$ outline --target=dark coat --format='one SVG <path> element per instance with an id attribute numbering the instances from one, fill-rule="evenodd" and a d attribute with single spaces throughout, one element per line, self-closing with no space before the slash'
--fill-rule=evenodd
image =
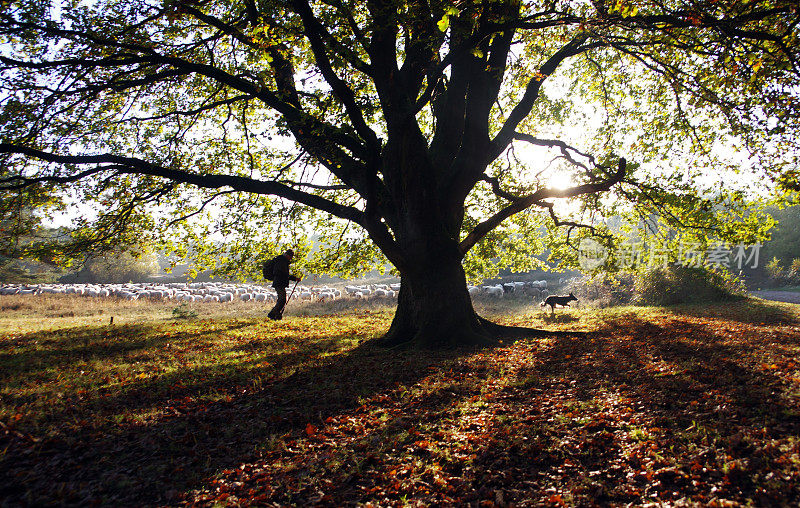
<path id="1" fill-rule="evenodd" d="M 300 279 L 289 274 L 289 259 L 283 255 L 280 255 L 275 258 L 273 273 L 274 277 L 272 287 L 275 288 L 285 288 L 289 286 L 289 281 L 299 281 Z"/>

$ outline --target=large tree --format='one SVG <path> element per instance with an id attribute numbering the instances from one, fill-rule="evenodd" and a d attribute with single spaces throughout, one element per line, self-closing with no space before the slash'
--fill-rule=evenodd
<path id="1" fill-rule="evenodd" d="M 618 213 L 623 199 L 643 216 L 656 211 L 677 225 L 715 228 L 709 194 L 698 194 L 698 175 L 722 168 L 727 179 L 738 169 L 729 154 L 750 152 L 749 166 L 761 177 L 792 182 L 792 160 L 796 161 L 798 7 L 794 0 L 535 0 L 531 1 L 179 0 L 100 0 L 96 2 L 11 0 L 0 7 L 2 188 L 9 193 L 33 186 L 73 185 L 73 199 L 98 205 L 82 227 L 84 239 L 106 244 L 128 240 L 210 210 L 225 231 L 239 231 L 225 246 L 230 260 L 255 255 L 254 238 L 277 227 L 312 228 L 338 240 L 320 249 L 346 270 L 358 263 L 352 253 L 375 258 L 375 246 L 403 278 L 398 308 L 386 341 L 424 344 L 477 342 L 499 331 L 474 312 L 466 287 L 465 267 L 502 254 L 524 265 L 542 224 L 607 235 L 593 214 L 602 210 Z M 736 205 L 744 199 L 732 189 L 712 194 Z M 572 168 L 565 185 L 557 186 L 546 176 Z M 523 154 L 526 144 L 556 152 L 554 165 L 544 150 Z M 193 233 L 198 243 L 209 226 L 198 220 Z M 738 153 L 719 149 L 724 139 L 738 144 Z M 580 204 L 560 209 L 558 200 L 579 200 Z M 307 211 L 324 211 L 328 220 Z"/>

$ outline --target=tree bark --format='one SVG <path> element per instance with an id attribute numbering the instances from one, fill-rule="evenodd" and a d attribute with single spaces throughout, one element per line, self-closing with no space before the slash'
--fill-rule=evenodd
<path id="1" fill-rule="evenodd" d="M 427 256 L 422 263 L 412 270 L 401 272 L 402 283 L 395 316 L 387 334 L 377 341 L 383 347 L 404 347 L 422 349 L 438 349 L 468 346 L 488 346 L 496 344 L 499 339 L 552 336 L 584 336 L 579 332 L 547 331 L 533 328 L 501 325 L 492 322 L 478 315 L 475 311 L 467 288 L 465 274 L 459 260 L 445 260 L 440 256 Z"/>
<path id="2" fill-rule="evenodd" d="M 492 341 L 492 337 L 475 311 L 467 288 L 465 274 L 459 260 L 446 259 L 432 254 L 422 259 L 418 265 L 401 272 L 401 289 L 399 293 L 397 309 L 391 327 L 379 343 L 389 347 L 401 345 L 418 348 L 433 349 L 471 345 L 487 345 Z"/>
<path id="3" fill-rule="evenodd" d="M 401 287 L 398 298 L 398 305 L 389 331 L 377 343 L 385 347 L 402 347 L 422 349 L 438 349 L 471 346 L 488 346 L 496 344 L 501 338 L 513 338 L 555 336 L 582 336 L 582 333 L 549 331 L 525 327 L 499 325 L 480 316 L 475 312 L 467 286 L 466 279 L 456 241 L 451 239 L 429 242 L 433 238 L 428 237 L 427 249 L 412 256 L 406 251 L 404 258 L 415 260 L 401 268 Z"/>

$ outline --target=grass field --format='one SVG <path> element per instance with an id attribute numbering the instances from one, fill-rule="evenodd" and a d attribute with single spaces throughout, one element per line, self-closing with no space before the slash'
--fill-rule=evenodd
<path id="1" fill-rule="evenodd" d="M 480 304 L 480 311 L 498 322 L 584 333 L 520 340 L 484 350 L 385 351 L 369 342 L 387 330 L 393 312 L 389 305 L 376 303 L 295 306 L 283 322 L 268 322 L 264 304 L 177 306 L 173 303 L 114 302 L 54 296 L 40 299 L 0 296 L 0 504 L 125 505 L 238 505 L 449 504 L 498 505 L 687 504 L 780 506 L 800 504 L 800 306 L 754 300 L 715 305 L 657 308 L 565 309 L 552 316 L 524 302 Z"/>

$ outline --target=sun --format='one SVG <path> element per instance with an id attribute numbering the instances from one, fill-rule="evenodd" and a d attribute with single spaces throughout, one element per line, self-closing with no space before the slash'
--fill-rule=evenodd
<path id="1" fill-rule="evenodd" d="M 575 185 L 572 174 L 567 171 L 557 169 L 550 172 L 550 173 L 546 178 L 546 186 L 554 189 L 563 190 Z"/>

